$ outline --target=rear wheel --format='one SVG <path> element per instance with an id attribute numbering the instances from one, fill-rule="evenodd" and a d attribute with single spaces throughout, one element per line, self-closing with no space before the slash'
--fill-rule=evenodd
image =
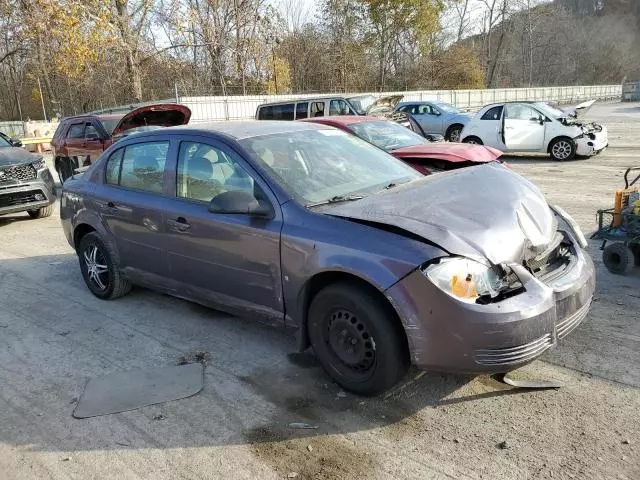
<path id="1" fill-rule="evenodd" d="M 53 204 L 37 209 L 32 210 L 28 210 L 27 212 L 31 218 L 37 219 L 51 216 L 54 208 Z"/>
<path id="2" fill-rule="evenodd" d="M 549 151 L 551 158 L 557 161 L 562 161 L 571 160 L 575 157 L 576 153 L 576 149 L 575 142 L 569 138 L 562 137 L 553 140 L 549 147 Z"/>
<path id="3" fill-rule="evenodd" d="M 462 141 L 462 143 L 472 144 L 483 145 L 483 143 L 481 139 L 475 136 L 471 136 L 464 138 Z"/>
<path id="4" fill-rule="evenodd" d="M 603 262 L 607 268 L 611 273 L 623 275 L 629 272 L 634 267 L 634 255 L 630 248 L 623 243 L 618 242 L 608 244 L 604 249 L 602 254 Z"/>
<path id="5" fill-rule="evenodd" d="M 341 282 L 327 286 L 314 297 L 309 310 L 308 327 L 310 342 L 315 352 L 327 373 L 342 387 L 358 394 L 373 395 L 388 389 L 398 382 L 406 373 L 409 365 L 409 358 L 405 334 L 393 311 L 380 295 L 371 289 L 350 282 Z"/>
<path id="6" fill-rule="evenodd" d="M 82 237 L 78 249 L 78 254 L 81 271 L 85 282 L 90 291 L 99 298 L 104 299 L 115 299 L 125 295 L 131 290 L 131 283 L 122 277 L 114 261 L 115 256 L 111 250 L 96 232 L 91 232 Z"/>
<path id="7" fill-rule="evenodd" d="M 445 139 L 451 142 L 460 142 L 460 138 L 463 127 L 462 125 L 456 124 L 449 127 L 445 135 Z"/>

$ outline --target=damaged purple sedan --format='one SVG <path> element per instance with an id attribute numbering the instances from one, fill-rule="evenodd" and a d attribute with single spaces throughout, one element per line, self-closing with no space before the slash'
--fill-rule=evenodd
<path id="1" fill-rule="evenodd" d="M 391 387 L 403 377 L 411 363 L 422 369 L 477 373 L 508 372 L 537 358 L 575 328 L 587 314 L 594 289 L 594 270 L 581 229 L 562 209 L 549 206 L 537 187 L 497 162 L 424 177 L 395 158 L 356 137 L 326 126 L 311 123 L 262 121 L 221 123 L 168 128 L 134 135 L 111 146 L 92 166 L 64 183 L 60 212 L 65 234 L 78 255 L 81 272 L 90 291 L 101 299 L 113 299 L 127 294 L 135 283 L 212 307 L 291 328 L 298 332 L 300 350 L 311 346 L 328 374 L 344 388 L 362 394 L 375 394 Z"/>

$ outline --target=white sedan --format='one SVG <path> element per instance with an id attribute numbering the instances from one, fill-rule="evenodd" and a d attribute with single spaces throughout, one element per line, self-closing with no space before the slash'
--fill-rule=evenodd
<path id="1" fill-rule="evenodd" d="M 596 100 L 593 100 L 564 111 L 556 108 L 544 102 L 511 102 L 500 104 L 493 104 L 483 107 L 465 127 L 461 133 L 462 142 L 480 144 L 493 147 L 504 152 L 536 152 L 549 153 L 554 160 L 569 160 L 577 156 L 589 156 L 599 153 L 608 146 L 607 128 L 595 123 L 578 123 L 578 116 L 585 113 Z"/>

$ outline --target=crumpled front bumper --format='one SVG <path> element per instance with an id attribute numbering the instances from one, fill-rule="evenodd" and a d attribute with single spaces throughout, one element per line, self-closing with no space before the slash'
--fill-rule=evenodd
<path id="1" fill-rule="evenodd" d="M 39 171 L 36 178 L 32 180 L 22 181 L 14 181 L 0 182 L 0 215 L 22 212 L 29 210 L 36 210 L 48 206 L 56 201 L 55 185 L 54 180 L 49 170 L 46 168 Z"/>
<path id="2" fill-rule="evenodd" d="M 489 305 L 470 304 L 459 301 L 441 291 L 427 279 L 421 271 L 417 270 L 387 290 L 386 295 L 400 316 L 406 331 L 413 364 L 427 370 L 475 373 L 507 372 L 534 360 L 573 330 L 587 315 L 595 287 L 595 274 L 593 262 L 585 252 L 577 248 L 574 265 L 563 276 L 546 284 L 534 277 L 523 268 L 516 272 L 522 281 L 526 291 L 510 298 Z"/>
<path id="3" fill-rule="evenodd" d="M 576 145 L 576 154 L 580 156 L 590 156 L 599 153 L 608 146 L 608 133 L 607 128 L 603 126 L 601 132 L 592 132 L 593 139 L 588 135 L 575 139 Z"/>

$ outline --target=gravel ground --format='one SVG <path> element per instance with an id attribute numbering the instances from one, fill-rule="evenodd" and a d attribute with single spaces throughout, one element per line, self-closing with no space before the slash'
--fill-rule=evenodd
<path id="1" fill-rule="evenodd" d="M 344 393 L 324 375 L 311 353 L 296 354 L 294 339 L 277 330 L 142 289 L 109 304 L 92 297 L 82 282 L 75 254 L 66 243 L 56 213 L 50 219 L 30 220 L 24 214 L 0 218 L 0 300 L 0 479 L 118 478 L 123 479 L 195 478 L 414 479 L 469 478 L 513 478 L 640 479 L 640 268 L 627 277 L 613 276 L 603 268 L 596 241 L 589 248 L 598 269 L 596 300 L 586 321 L 554 350 L 518 372 L 524 377 L 560 380 L 567 385 L 559 390 L 537 391 L 512 390 L 490 378 L 411 372 L 404 383 L 388 394 L 371 400 Z M 623 167 L 640 164 L 640 105 L 613 103 L 594 106 L 589 116 L 609 126 L 611 147 L 598 157 L 555 164 L 544 157 L 509 157 L 514 169 L 539 185 L 551 201 L 562 206 L 576 218 L 586 232 L 594 231 L 596 209 L 612 205 L 614 189 L 621 186 Z M 82 420 L 72 419 L 73 408 L 88 379 L 107 373 L 176 364 L 182 355 L 208 351 L 204 390 L 194 397 L 124 413 Z M 289 422 L 304 422 L 319 426 L 316 430 L 290 430 Z"/>

